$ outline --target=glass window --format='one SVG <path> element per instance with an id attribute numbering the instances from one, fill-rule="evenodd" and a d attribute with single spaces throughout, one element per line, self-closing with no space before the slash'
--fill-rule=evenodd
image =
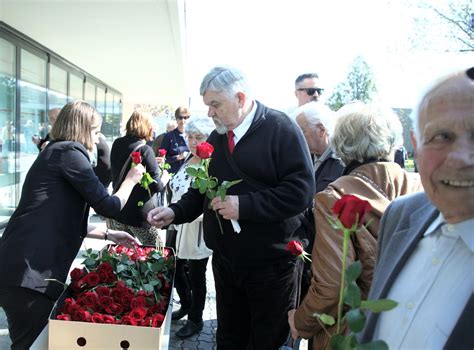
<path id="1" fill-rule="evenodd" d="M 15 189 L 15 132 L 14 128 L 16 80 L 15 77 L 15 46 L 0 37 L 0 125 L 1 129 L 0 140 L 1 155 L 0 162 L 0 222 L 7 220 L 15 208 L 16 204 Z"/>
<path id="2" fill-rule="evenodd" d="M 95 85 L 91 83 L 86 81 L 85 86 L 85 98 L 84 98 L 86 102 L 95 107 L 96 105 L 96 93 L 95 89 L 96 87 Z"/>
<path id="3" fill-rule="evenodd" d="M 49 95 L 49 108 L 62 108 L 67 102 L 67 72 L 53 64 L 50 64 L 50 81 L 49 88 L 50 86 Z"/>
<path id="4" fill-rule="evenodd" d="M 113 107 L 114 107 L 113 100 L 113 94 L 109 92 L 107 92 L 105 98 L 105 113 L 102 115 L 103 117 L 102 132 L 106 137 L 107 141 L 113 141 Z"/>
<path id="5" fill-rule="evenodd" d="M 70 74 L 70 90 L 69 94 L 70 100 L 82 100 L 83 98 L 83 79 L 73 74 Z"/>
<path id="6" fill-rule="evenodd" d="M 121 96 L 119 95 L 114 95 L 114 100 L 113 119 L 113 123 L 112 121 L 113 129 L 113 137 L 116 138 L 121 136 L 121 130 L 123 130 L 122 123 L 122 105 Z"/>

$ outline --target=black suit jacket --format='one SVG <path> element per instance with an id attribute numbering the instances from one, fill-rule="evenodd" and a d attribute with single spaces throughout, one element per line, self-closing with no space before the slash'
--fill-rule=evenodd
<path id="1" fill-rule="evenodd" d="M 8 287 L 17 286 L 29 288 L 46 294 L 55 300 L 64 289 L 59 283 L 47 281 L 44 279 L 55 279 L 65 282 L 70 267 L 87 232 L 89 206 L 93 207 L 96 212 L 103 216 L 112 217 L 120 213 L 120 202 L 118 198 L 110 196 L 93 171 L 86 149 L 80 143 L 68 141 L 53 141 L 38 156 L 26 176 L 19 205 L 13 214 L 0 241 L 0 287 Z"/>

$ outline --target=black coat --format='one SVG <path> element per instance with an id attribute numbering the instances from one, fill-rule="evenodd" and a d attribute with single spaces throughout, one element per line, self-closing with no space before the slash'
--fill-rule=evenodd
<path id="1" fill-rule="evenodd" d="M 208 208 L 209 199 L 191 187 L 180 201 L 169 206 L 175 213 L 175 223 L 191 222 L 204 211 L 203 223 L 205 240 L 207 246 L 236 266 L 253 266 L 263 263 L 269 263 L 293 258 L 286 248 L 286 243 L 293 239 L 303 241 L 304 230 L 300 230 L 302 223 L 299 215 L 310 205 L 315 191 L 313 167 L 307 145 L 299 127 L 282 112 L 270 109 L 257 102 L 257 110 L 251 126 L 244 136 L 240 139 L 231 155 L 242 172 L 264 184 L 268 189 L 258 190 L 244 181 L 230 188 L 226 194 L 239 196 L 239 221 L 242 231 L 238 234 L 233 231 L 230 221 L 220 218 L 224 231 L 222 235 L 214 210 Z M 217 177 L 220 182 L 226 180 L 230 181 L 240 179 L 227 162 L 225 152 L 229 153 L 226 135 L 221 135 L 214 131 L 207 140 L 215 147 L 209 169 L 210 175 Z"/>
<path id="2" fill-rule="evenodd" d="M 86 234 L 90 205 L 100 215 L 112 217 L 120 213 L 120 199 L 110 196 L 93 171 L 87 151 L 80 143 L 68 141 L 52 141 L 39 155 L 26 175 L 19 204 L 9 221 L 0 243 L 0 287 L 19 286 L 32 289 L 46 294 L 55 300 L 63 290 L 63 286 L 58 283 L 44 280 L 53 279 L 65 282 L 70 267 L 78 252 Z"/>
<path id="3" fill-rule="evenodd" d="M 137 227 L 149 227 L 146 221 L 145 215 L 138 206 L 138 202 L 147 202 L 150 198 L 150 193 L 140 185 L 136 185 L 132 191 L 128 200 L 121 212 L 115 219 L 121 223 Z M 125 162 L 129 159 L 131 152 L 143 141 L 138 138 L 130 136 L 125 136 L 115 140 L 112 146 L 111 153 L 111 163 L 112 183 L 114 188 L 119 187 L 123 180 L 119 178 L 120 174 Z M 164 187 L 160 179 L 161 173 L 156 160 L 155 154 L 150 146 L 145 145 L 138 149 L 142 157 L 142 164 L 150 175 L 156 182 L 150 185 L 151 194 L 164 190 Z M 131 162 L 125 171 L 124 176 L 128 173 Z"/>

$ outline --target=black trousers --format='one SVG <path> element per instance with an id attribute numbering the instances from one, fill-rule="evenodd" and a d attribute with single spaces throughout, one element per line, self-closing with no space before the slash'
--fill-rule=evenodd
<path id="1" fill-rule="evenodd" d="M 180 298 L 181 306 L 182 308 L 189 309 L 188 315 L 188 319 L 196 323 L 202 322 L 203 311 L 205 306 L 206 296 L 207 291 L 206 284 L 206 275 L 207 265 L 209 258 L 205 258 L 203 259 L 191 259 L 187 260 L 177 259 L 177 263 L 175 275 L 175 287 Z"/>
<path id="2" fill-rule="evenodd" d="M 284 343 L 288 336 L 289 329 L 287 312 L 297 306 L 297 297 L 301 276 L 302 268 L 301 259 L 243 269 L 237 269 L 226 260 L 214 253 L 212 263 L 215 282 L 218 326 L 217 331 L 217 349 L 228 350 L 232 349 L 239 350 L 276 350 Z"/>
<path id="3" fill-rule="evenodd" d="M 10 336 L 12 343 L 11 350 L 20 350 L 29 349 L 48 322 L 48 317 L 52 308 L 54 305 L 54 301 L 44 294 L 30 289 L 18 287 L 10 287 L 6 288 L 0 288 L 0 307 L 4 308 L 8 323 Z"/>

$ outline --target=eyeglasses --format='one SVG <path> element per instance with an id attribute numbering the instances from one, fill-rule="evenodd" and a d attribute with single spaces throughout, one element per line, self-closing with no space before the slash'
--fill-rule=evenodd
<path id="1" fill-rule="evenodd" d="M 304 91 L 306 92 L 308 96 L 312 96 L 317 92 L 319 96 L 323 94 L 324 90 L 323 88 L 298 88 L 297 91 Z"/>
<path id="2" fill-rule="evenodd" d="M 181 120 L 186 120 L 190 118 L 190 116 L 177 116 L 176 119 Z"/>

